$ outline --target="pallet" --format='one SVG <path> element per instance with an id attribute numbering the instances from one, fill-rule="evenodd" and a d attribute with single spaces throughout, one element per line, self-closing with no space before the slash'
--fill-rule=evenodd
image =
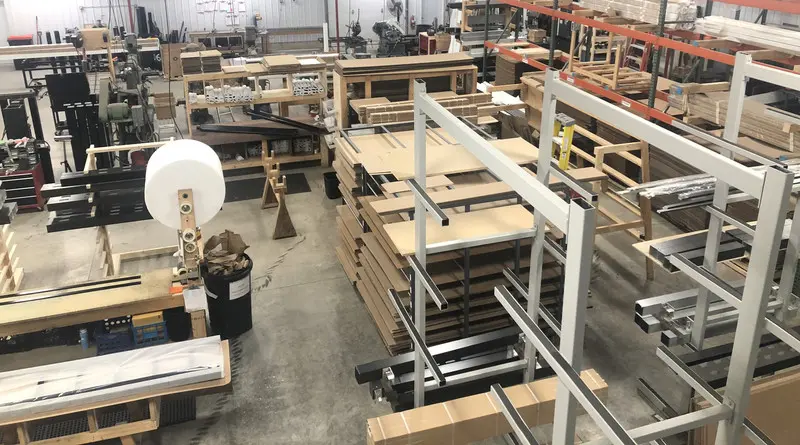
<path id="1" fill-rule="evenodd" d="M 652 77 L 652 74 L 635 70 L 629 67 L 620 67 L 618 63 L 592 62 L 575 62 L 571 64 L 572 68 L 572 72 L 591 81 L 615 91 L 620 92 L 641 91 L 649 89 Z M 622 54 L 619 50 L 616 54 Z"/>

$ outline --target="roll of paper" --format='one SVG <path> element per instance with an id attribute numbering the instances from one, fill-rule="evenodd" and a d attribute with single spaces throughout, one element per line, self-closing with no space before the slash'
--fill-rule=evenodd
<path id="1" fill-rule="evenodd" d="M 221 164 L 215 152 L 207 145 L 195 140 L 185 139 L 170 142 L 155 151 L 148 162 L 145 181 L 145 204 L 153 218 L 170 228 L 181 229 L 181 218 L 178 206 L 178 190 L 190 189 L 193 195 L 196 226 L 204 225 L 217 214 L 223 205 L 225 196 L 225 183 Z"/>

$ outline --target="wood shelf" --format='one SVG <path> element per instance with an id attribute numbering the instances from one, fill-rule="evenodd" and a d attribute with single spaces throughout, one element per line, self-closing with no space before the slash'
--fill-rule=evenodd
<path id="1" fill-rule="evenodd" d="M 263 166 L 263 160 L 259 157 L 253 157 L 255 158 L 248 159 L 241 161 L 234 159 L 221 162 L 223 170 L 234 170 L 248 168 L 259 167 Z"/>
<path id="2" fill-rule="evenodd" d="M 303 162 L 305 161 L 322 160 L 321 153 L 312 153 L 314 154 L 300 155 L 281 155 L 273 156 L 269 159 L 274 163 L 280 164 L 284 163 Z"/>
<path id="3" fill-rule="evenodd" d="M 192 109 L 219 108 L 245 106 L 257 104 L 291 102 L 294 104 L 309 104 L 318 102 L 326 97 L 326 93 L 321 93 L 316 95 L 298 96 L 293 95 L 273 96 L 264 97 L 245 102 L 233 102 L 213 103 L 209 104 L 204 101 L 199 101 L 196 103 L 191 104 L 187 103 L 187 108 Z"/>

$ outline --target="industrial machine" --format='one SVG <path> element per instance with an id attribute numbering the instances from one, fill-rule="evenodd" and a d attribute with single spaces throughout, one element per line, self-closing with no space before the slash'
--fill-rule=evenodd
<path id="1" fill-rule="evenodd" d="M 98 93 L 98 101 L 99 105 L 98 116 L 101 122 L 116 125 L 119 144 L 125 144 L 152 141 L 154 130 L 153 125 L 155 108 L 148 103 L 149 89 L 147 85 L 147 77 L 159 76 L 158 72 L 142 68 L 139 53 L 136 34 L 128 34 L 125 39 L 127 57 L 125 61 L 120 63 L 116 74 L 116 78 L 103 83 Z"/>
<path id="2" fill-rule="evenodd" d="M 379 37 L 378 57 L 406 56 L 410 48 L 415 46 L 417 36 L 405 35 L 397 20 L 391 19 L 389 20 L 379 21 L 374 23 L 372 29 Z"/>

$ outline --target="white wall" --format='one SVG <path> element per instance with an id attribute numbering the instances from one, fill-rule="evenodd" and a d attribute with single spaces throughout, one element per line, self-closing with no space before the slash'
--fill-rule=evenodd
<path id="1" fill-rule="evenodd" d="M 110 14 L 108 0 L 0 0 L 5 2 L 6 14 L 0 22 L 0 30 L 5 23 L 9 34 L 35 34 L 37 15 L 39 20 L 39 29 L 43 31 L 62 31 L 68 27 L 80 27 L 99 19 L 106 23 L 123 21 L 127 29 L 131 29 L 126 0 L 111 0 L 112 9 Z M 257 11 L 264 19 L 258 23 L 260 28 L 319 26 L 325 21 L 325 2 L 328 1 L 331 35 L 335 37 L 335 0 L 245 0 L 246 13 L 240 15 L 240 26 L 252 24 L 252 18 Z M 167 0 L 171 29 L 178 29 L 183 20 L 190 31 L 212 30 L 212 26 L 218 30 L 226 30 L 224 13 L 201 12 L 203 8 L 198 8 L 198 0 Z M 386 5 L 386 0 L 339 0 L 339 26 L 342 37 L 347 33 L 346 25 L 355 20 L 360 8 L 361 12 L 362 37 L 378 40 L 371 29 L 374 22 L 390 18 Z M 417 23 L 429 24 L 437 17 L 440 23 L 445 0 L 407 0 L 408 5 L 401 18 L 401 27 L 405 28 L 406 17 L 414 16 Z M 167 30 L 164 0 L 132 0 L 132 7 L 143 6 L 152 13 L 160 29 Z"/>

